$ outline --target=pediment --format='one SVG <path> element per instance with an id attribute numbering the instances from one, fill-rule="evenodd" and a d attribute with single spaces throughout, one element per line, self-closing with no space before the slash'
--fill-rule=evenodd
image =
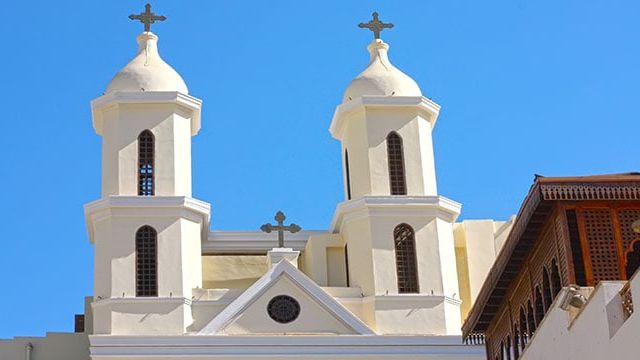
<path id="1" fill-rule="evenodd" d="M 310 279 L 287 261 L 281 261 L 229 305 L 197 334 L 202 335 L 209 335 L 270 334 L 328 334 L 351 335 L 375 335 L 371 329 Z"/>

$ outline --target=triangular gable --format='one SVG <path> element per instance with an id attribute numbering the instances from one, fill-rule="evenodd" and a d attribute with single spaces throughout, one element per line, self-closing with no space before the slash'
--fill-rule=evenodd
<path id="1" fill-rule="evenodd" d="M 294 286 L 303 292 L 329 316 L 338 321 L 345 327 L 360 335 L 376 335 L 370 328 L 333 298 L 299 270 L 287 261 L 283 260 L 273 267 L 264 275 L 230 304 L 201 330 L 197 335 L 213 335 L 222 333 L 237 318 L 273 286 L 285 278 Z"/>

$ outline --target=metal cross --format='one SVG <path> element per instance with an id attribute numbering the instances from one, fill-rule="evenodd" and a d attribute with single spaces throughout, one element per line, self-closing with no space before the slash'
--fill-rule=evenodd
<path id="1" fill-rule="evenodd" d="M 166 16 L 156 16 L 155 13 L 151 12 L 151 5 L 147 3 L 145 6 L 145 11 L 137 15 L 133 14 L 129 15 L 129 19 L 134 20 L 138 20 L 144 24 L 144 32 L 150 32 L 151 25 L 157 21 L 162 21 L 166 20 Z"/>
<path id="2" fill-rule="evenodd" d="M 361 28 L 366 28 L 370 30 L 374 33 L 374 39 L 380 39 L 380 32 L 386 28 L 393 28 L 395 24 L 389 23 L 384 23 L 379 20 L 377 11 L 372 13 L 373 19 L 367 23 L 361 23 L 357 26 Z"/>
<path id="3" fill-rule="evenodd" d="M 278 247 L 284 248 L 284 232 L 287 231 L 291 233 L 295 233 L 300 231 L 301 227 L 293 223 L 287 226 L 284 226 L 284 221 L 286 218 L 282 211 L 278 211 L 275 216 L 275 219 L 278 225 L 273 225 L 268 223 L 261 226 L 260 229 L 266 233 L 270 233 L 274 230 L 278 232 Z"/>

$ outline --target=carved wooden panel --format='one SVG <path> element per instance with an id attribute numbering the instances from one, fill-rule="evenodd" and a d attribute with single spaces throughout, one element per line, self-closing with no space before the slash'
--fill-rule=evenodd
<path id="1" fill-rule="evenodd" d="M 620 267 L 617 247 L 610 209 L 587 209 L 583 211 L 586 236 L 592 271 L 593 279 L 596 283 L 603 280 L 616 280 L 620 279 Z"/>
<path id="2" fill-rule="evenodd" d="M 621 229 L 620 228 L 620 232 L 622 237 L 623 248 L 625 252 L 629 250 L 632 242 L 640 238 L 640 234 L 635 233 L 632 228 L 631 224 L 635 221 L 640 219 L 640 209 L 620 209 L 618 212 L 618 216 Z"/>

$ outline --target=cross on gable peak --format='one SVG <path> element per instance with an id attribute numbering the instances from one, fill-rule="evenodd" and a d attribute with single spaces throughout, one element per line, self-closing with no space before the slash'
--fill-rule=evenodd
<path id="1" fill-rule="evenodd" d="M 137 15 L 133 14 L 129 15 L 129 19 L 134 20 L 138 20 L 144 24 L 144 32 L 150 32 L 151 25 L 157 21 L 162 21 L 166 20 L 166 17 L 157 15 L 151 11 L 151 6 L 148 2 L 145 6 L 145 11 Z"/>
<path id="2" fill-rule="evenodd" d="M 260 227 L 261 230 L 266 233 L 270 233 L 273 231 L 278 231 L 278 247 L 283 248 L 284 246 L 284 232 L 287 231 L 291 233 L 295 233 L 300 231 L 301 227 L 296 224 L 291 224 L 287 226 L 284 225 L 284 221 L 286 217 L 282 211 L 278 211 L 274 218 L 278 224 L 274 225 L 267 223 Z"/>
<path id="3" fill-rule="evenodd" d="M 368 29 L 374 33 L 374 39 L 380 39 L 380 32 L 387 28 L 393 28 L 395 24 L 389 23 L 385 23 L 379 20 L 379 16 L 377 12 L 372 12 L 372 20 L 366 23 L 362 23 L 358 24 L 358 27 Z"/>

